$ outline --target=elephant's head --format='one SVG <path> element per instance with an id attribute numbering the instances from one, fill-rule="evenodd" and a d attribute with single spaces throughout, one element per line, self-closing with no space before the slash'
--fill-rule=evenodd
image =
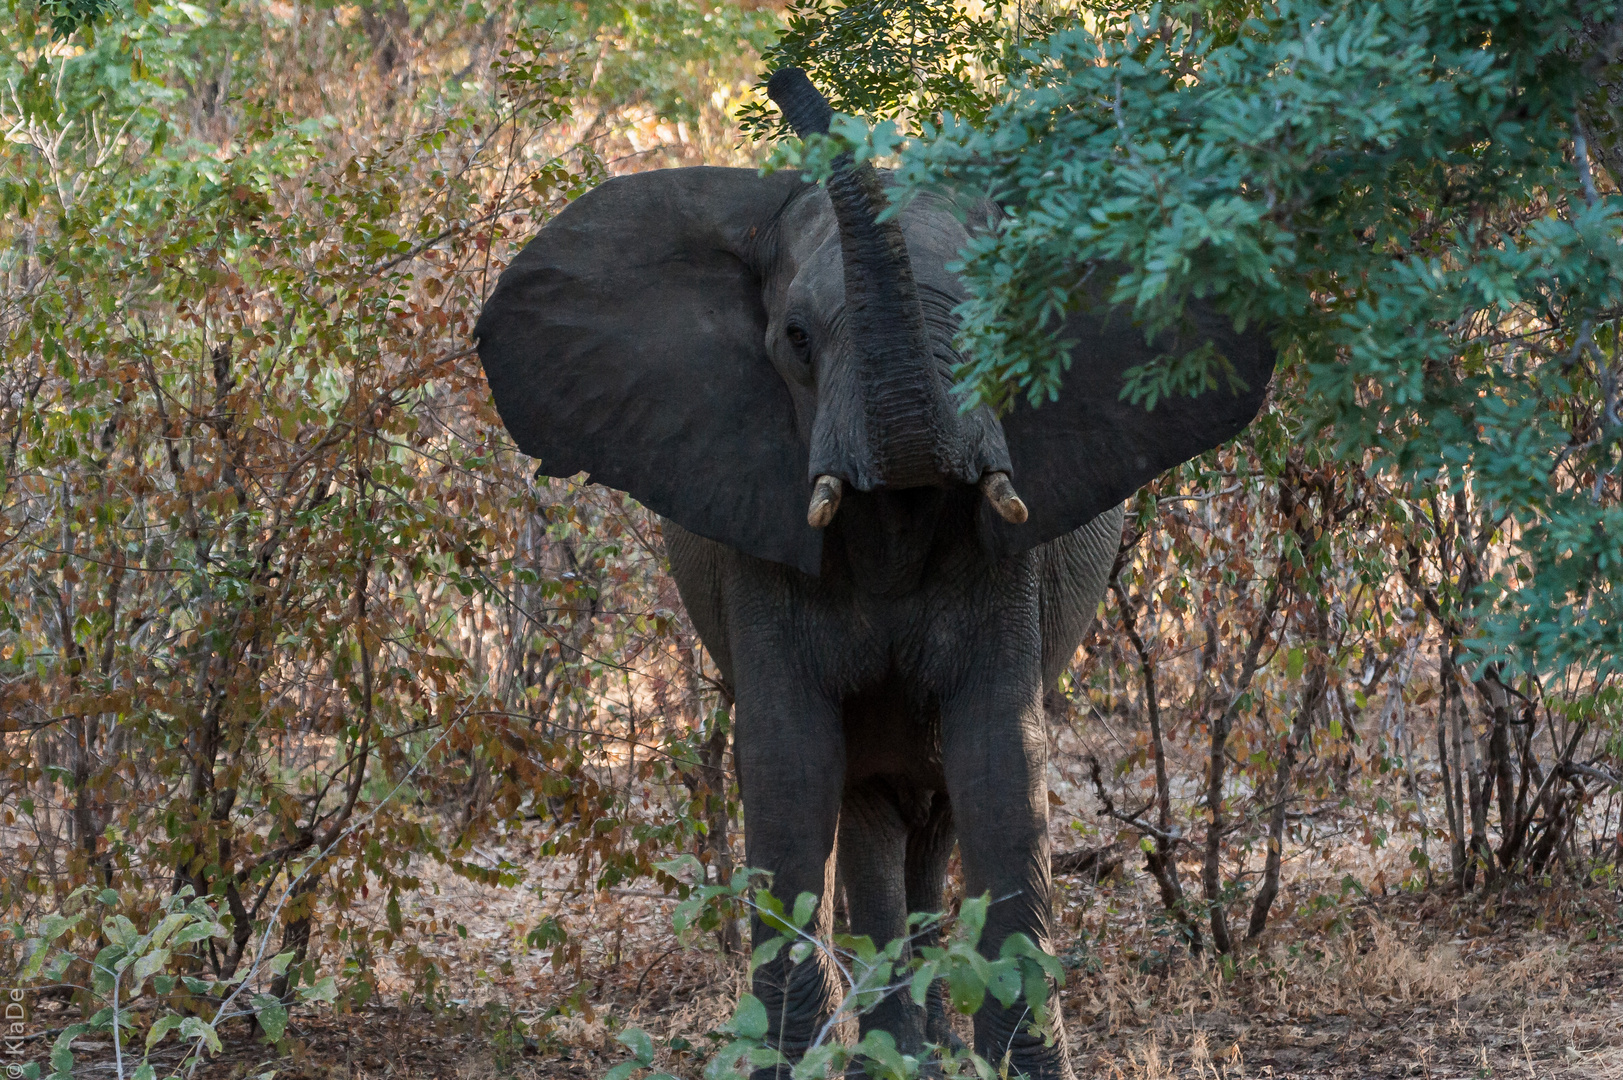
<path id="1" fill-rule="evenodd" d="M 1197 337 L 1214 341 L 1250 389 L 1162 401 L 1151 413 L 1120 400 L 1123 372 L 1167 349 L 1147 343 L 1125 315 L 1086 309 L 1067 323 L 1074 359 L 1058 401 L 1034 410 L 1022 404 L 1000 420 L 984 407 L 963 413 L 950 393 L 958 281 L 947 269 L 978 222 L 938 198 L 920 197 L 889 222 L 876 220 L 884 198 L 876 171 L 845 161 L 821 190 L 791 174 L 715 168 L 674 169 L 613 178 L 577 200 L 549 222 L 503 274 L 474 331 L 500 414 L 519 446 L 553 476 L 588 472 L 697 534 L 816 575 L 821 567 L 823 535 L 849 492 L 979 489 L 986 495 L 977 523 L 984 544 L 994 555 L 1022 551 L 1079 527 L 1157 474 L 1233 436 L 1255 417 L 1272 371 L 1275 354 L 1262 335 L 1236 335 L 1222 318 L 1195 313 Z M 800 134 L 827 130 L 829 107 L 798 69 L 775 74 L 769 91 Z"/>

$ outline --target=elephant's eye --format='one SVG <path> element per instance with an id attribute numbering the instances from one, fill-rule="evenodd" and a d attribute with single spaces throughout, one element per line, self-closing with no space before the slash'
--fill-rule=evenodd
<path id="1" fill-rule="evenodd" d="M 797 325 L 791 324 L 785 329 L 785 334 L 790 344 L 797 350 L 804 350 L 810 341 L 804 329 Z"/>

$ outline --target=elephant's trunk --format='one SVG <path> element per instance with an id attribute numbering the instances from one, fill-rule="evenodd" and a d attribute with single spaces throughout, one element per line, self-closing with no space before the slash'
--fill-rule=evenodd
<path id="1" fill-rule="evenodd" d="M 877 485 L 899 488 L 940 484 L 953 469 L 943 458 L 954 410 L 936 368 L 903 232 L 897 219 L 877 220 L 886 203 L 877 173 L 870 164 L 855 165 L 849 155 L 838 157 L 826 186 L 837 220 L 843 260 L 847 315 L 854 345 L 861 352 L 866 420 Z M 772 75 L 767 91 L 798 135 L 827 134 L 832 110 L 799 68 L 784 68 Z"/>

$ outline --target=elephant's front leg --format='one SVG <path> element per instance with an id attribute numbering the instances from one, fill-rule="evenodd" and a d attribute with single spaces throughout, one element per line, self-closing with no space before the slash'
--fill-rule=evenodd
<path id="1" fill-rule="evenodd" d="M 1046 734 L 1041 706 L 1041 680 L 1035 606 L 1021 603 L 1025 591 L 1016 589 L 975 631 L 979 646 L 942 711 L 943 763 L 960 846 L 966 896 L 989 895 L 992 901 L 980 946 L 983 954 L 995 958 L 1008 935 L 1020 932 L 1041 948 L 1050 949 L 1051 881 L 1047 825 Z M 976 1051 L 997 1066 L 1008 1056 L 1012 1070 L 1042 1080 L 1069 1080 L 1072 1075 L 1056 998 L 1050 996 L 1051 1018 L 1047 1031 L 1035 1030 L 1028 1003 L 1021 1001 L 1006 1009 L 990 998 L 974 1018 Z"/>
<path id="2" fill-rule="evenodd" d="M 736 712 L 735 753 L 744 805 L 747 865 L 772 872 L 771 892 L 790 910 L 802 892 L 820 898 L 814 923 L 805 929 L 826 940 L 831 929 L 835 840 L 844 775 L 845 751 L 837 704 L 816 688 L 814 677 L 802 664 L 803 650 L 793 649 L 775 633 L 757 631 L 735 652 Z M 787 949 L 755 971 L 752 990 L 765 1006 L 769 1021 L 768 1042 L 792 1061 L 798 1060 L 814 1041 L 840 1001 L 842 988 L 834 966 L 819 949 L 797 965 L 790 962 Z M 756 947 L 778 934 L 757 916 L 751 922 Z M 755 1079 L 788 1077 L 788 1067 L 760 1071 Z"/>

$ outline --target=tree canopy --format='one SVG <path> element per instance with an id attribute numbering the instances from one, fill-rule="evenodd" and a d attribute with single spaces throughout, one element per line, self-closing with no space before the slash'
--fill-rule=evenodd
<path id="1" fill-rule="evenodd" d="M 1623 651 L 1623 506 L 1619 317 L 1623 314 L 1623 201 L 1600 167 L 1617 164 L 1618 25 L 1610 6 L 1560 3 L 1284 3 L 1266 5 L 1175 5 L 1059 23 L 1008 66 L 1011 81 L 990 108 L 926 82 L 891 89 L 890 99 L 840 98 L 872 118 L 916 115 L 921 94 L 935 110 L 902 142 L 892 121 L 872 133 L 847 125 L 846 142 L 866 154 L 898 154 L 902 181 L 916 190 L 946 184 L 996 199 L 1006 216 L 964 252 L 963 388 L 998 406 L 1020 393 L 1037 403 L 1057 395 L 1070 360 L 1053 335 L 1094 277 L 1109 274 L 1109 302 L 1127 305 L 1148 333 L 1176 327 L 1189 300 L 1209 301 L 1240 325 L 1263 323 L 1286 350 L 1288 379 L 1275 399 L 1347 461 L 1367 462 L 1482 504 L 1490 531 L 1507 536 L 1514 553 L 1462 589 L 1481 617 L 1469 641 L 1479 660 L 1547 672 L 1575 664 L 1612 674 Z M 1222 385 L 1228 377 L 1215 357 L 1193 354 L 1139 370 L 1130 390 L 1142 402 Z M 791 40 L 822 68 L 860 81 L 868 47 L 850 36 L 846 12 Z"/>

